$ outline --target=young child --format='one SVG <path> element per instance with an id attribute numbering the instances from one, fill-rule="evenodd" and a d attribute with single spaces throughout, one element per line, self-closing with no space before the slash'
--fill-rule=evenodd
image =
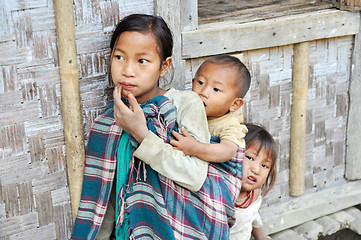
<path id="1" fill-rule="evenodd" d="M 110 104 L 102 114 L 98 116 L 92 126 L 87 146 L 85 163 L 83 187 L 80 203 L 72 234 L 72 239 L 108 239 L 114 231 L 117 239 L 139 238 L 174 239 L 187 237 L 197 239 L 228 239 L 227 219 L 233 202 L 237 198 L 236 193 L 241 181 L 241 171 L 235 172 L 219 171 L 196 157 L 186 156 L 167 143 L 176 122 L 180 128 L 184 126 L 199 142 L 207 143 L 210 139 L 204 107 L 196 93 L 190 91 L 166 90 L 159 88 L 158 80 L 165 75 L 172 63 L 172 52 L 173 42 L 171 32 L 162 18 L 144 14 L 132 14 L 122 19 L 115 29 L 111 41 L 111 74 L 115 89 L 113 94 L 114 103 Z M 233 157 L 232 166 L 242 170 L 243 152 Z M 121 97 L 127 98 L 129 106 L 122 101 Z M 206 176 L 209 170 L 214 178 Z M 227 181 L 223 180 L 227 175 Z"/>
<path id="2" fill-rule="evenodd" d="M 249 89 L 251 80 L 250 73 L 243 63 L 238 58 L 228 55 L 219 55 L 208 58 L 199 68 L 193 80 L 192 90 L 198 94 L 203 102 L 207 117 L 209 130 L 211 135 L 220 138 L 220 144 L 215 144 L 201 143 L 192 138 L 185 128 L 181 129 L 183 135 L 173 132 L 175 138 L 169 142 L 177 149 L 183 151 L 186 155 L 195 156 L 203 160 L 210 162 L 224 162 L 229 160 L 236 152 L 239 146 L 241 149 L 245 149 L 244 137 L 247 132 L 247 128 L 243 125 L 241 125 L 239 120 L 235 113 L 243 104 L 243 98 Z"/>
<path id="3" fill-rule="evenodd" d="M 258 212 L 262 201 L 262 195 L 264 195 L 274 186 L 276 175 L 277 147 L 271 135 L 262 127 L 252 124 L 246 124 L 248 132 L 245 138 L 246 144 L 246 157 L 244 161 L 243 174 L 243 179 L 242 188 L 236 203 L 236 219 L 235 223 L 230 230 L 230 240 L 249 240 L 252 234 L 256 240 L 271 239 L 264 236 L 261 218 Z"/>

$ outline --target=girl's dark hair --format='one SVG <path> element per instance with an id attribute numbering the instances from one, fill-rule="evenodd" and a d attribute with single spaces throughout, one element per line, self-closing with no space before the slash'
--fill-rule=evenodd
<path id="1" fill-rule="evenodd" d="M 264 149 L 268 154 L 269 159 L 272 161 L 271 165 L 270 170 L 265 183 L 262 187 L 262 195 L 266 195 L 273 186 L 275 182 L 276 176 L 277 146 L 273 138 L 267 130 L 261 126 L 256 124 L 246 123 L 246 127 L 248 128 L 248 132 L 245 137 L 246 148 L 253 145 L 258 147 L 257 154 Z"/>
<path id="2" fill-rule="evenodd" d="M 127 31 L 131 31 L 144 32 L 149 31 L 153 33 L 156 39 L 157 43 L 157 49 L 161 60 L 161 64 L 167 58 L 172 56 L 173 43 L 173 39 L 172 34 L 170 30 L 165 21 L 161 17 L 144 14 L 132 14 L 123 18 L 118 24 L 113 34 L 111 39 L 110 46 L 111 50 L 113 51 L 115 45 L 119 37 L 123 32 Z"/>

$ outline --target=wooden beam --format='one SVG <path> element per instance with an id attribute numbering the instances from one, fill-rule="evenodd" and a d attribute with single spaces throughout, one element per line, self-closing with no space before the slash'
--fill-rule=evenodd
<path id="1" fill-rule="evenodd" d="M 181 17 L 179 9 L 180 9 L 180 0 L 168 1 L 170 0 L 154 0 L 154 11 L 157 16 L 161 16 L 167 23 L 172 32 L 173 36 L 173 41 L 174 45 L 173 50 L 173 64 L 174 68 L 170 69 L 166 75 L 165 78 L 172 81 L 171 85 L 178 89 L 183 89 L 185 81 L 185 75 L 184 71 L 185 67 L 185 62 L 181 56 Z M 162 85 L 161 87 L 167 87 Z"/>
<path id="2" fill-rule="evenodd" d="M 54 8 L 56 24 L 57 41 L 61 87 L 62 111 L 64 130 L 67 163 L 68 183 L 70 191 L 71 203 L 73 219 L 75 219 L 79 205 L 82 187 L 84 163 L 85 156 L 83 126 L 79 87 L 75 37 L 73 4 L 73 0 L 54 0 Z"/>
<path id="3" fill-rule="evenodd" d="M 290 196 L 298 196 L 304 193 L 305 185 L 305 151 L 306 129 L 306 109 L 308 85 L 309 65 L 309 42 L 294 44 L 294 51 L 292 73 L 293 92 L 292 101 L 291 126 L 290 158 Z"/>
<path id="4" fill-rule="evenodd" d="M 359 27 L 360 12 L 350 12 L 335 10 L 324 10 L 315 12 L 300 14 L 261 21 L 239 24 L 232 24 L 225 22 L 213 24 L 209 24 L 203 29 L 201 24 L 198 30 L 192 31 L 184 31 L 182 34 L 182 54 L 183 58 L 195 58 L 225 53 L 229 53 L 254 49 L 274 47 L 319 39 L 336 37 L 357 34 Z"/>
<path id="5" fill-rule="evenodd" d="M 360 96 L 361 88 L 361 26 L 360 24 L 359 31 L 355 37 L 354 47 L 352 55 L 351 70 L 351 74 L 349 92 L 349 103 L 348 122 L 347 126 L 346 149 L 346 162 L 345 179 L 352 180 L 361 179 L 361 162 L 359 158 L 361 154 L 360 142 L 361 130 L 361 124 L 360 120 L 361 112 L 361 94 Z"/>
<path id="6" fill-rule="evenodd" d="M 185 30 L 196 30 L 198 27 L 198 0 L 180 0 L 181 8 L 181 27 L 182 31 Z"/>
<path id="7" fill-rule="evenodd" d="M 322 191 L 310 193 L 294 198 L 288 202 L 266 207 L 260 209 L 260 213 L 264 224 L 265 233 L 270 234 L 278 232 L 301 224 L 320 217 L 345 209 L 357 205 L 361 203 L 361 181 L 355 181 L 353 182 L 347 182 L 330 188 L 324 189 Z"/>
<path id="8" fill-rule="evenodd" d="M 342 10 L 361 10 L 361 0 L 333 0 L 332 3 L 333 1 L 336 5 L 336 7 Z"/>

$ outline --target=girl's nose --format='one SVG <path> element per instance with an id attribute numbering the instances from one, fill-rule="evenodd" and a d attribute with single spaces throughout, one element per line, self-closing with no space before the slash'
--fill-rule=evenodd
<path id="1" fill-rule="evenodd" d="M 125 62 L 124 64 L 123 73 L 125 76 L 130 77 L 134 77 L 135 75 L 134 71 L 134 67 L 132 63 L 130 62 Z"/>
<path id="2" fill-rule="evenodd" d="M 252 173 L 254 173 L 256 175 L 260 174 L 259 173 L 260 168 L 259 164 L 253 164 L 251 168 Z"/>

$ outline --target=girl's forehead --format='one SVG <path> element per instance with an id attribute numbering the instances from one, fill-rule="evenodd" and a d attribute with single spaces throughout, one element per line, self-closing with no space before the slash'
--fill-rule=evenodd
<path id="1" fill-rule="evenodd" d="M 261 155 L 265 158 L 266 158 L 265 160 L 272 162 L 272 152 L 270 148 L 265 145 L 262 146 L 259 141 L 253 141 L 251 144 L 247 145 L 246 150 L 246 152 L 250 152 L 256 155 Z"/>

